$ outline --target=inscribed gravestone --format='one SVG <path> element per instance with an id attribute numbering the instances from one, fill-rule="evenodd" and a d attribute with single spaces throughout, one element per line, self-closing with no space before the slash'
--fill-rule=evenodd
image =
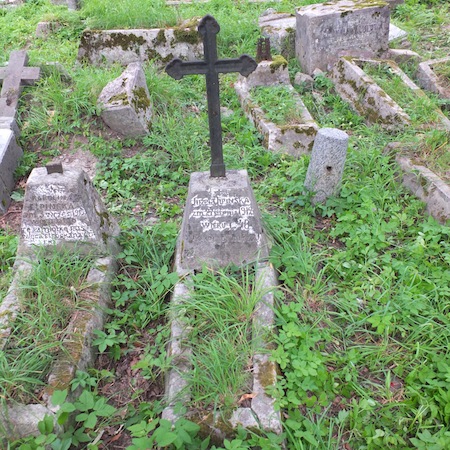
<path id="1" fill-rule="evenodd" d="M 388 45 L 390 14 L 389 6 L 384 1 L 376 0 L 342 0 L 306 6 L 296 10 L 296 55 L 304 72 L 311 75 L 316 67 L 327 72 L 338 58 L 345 55 L 367 57 L 380 56 L 388 50 Z"/>
<path id="2" fill-rule="evenodd" d="M 222 145 L 218 73 L 238 72 L 247 77 L 257 66 L 256 62 L 246 54 L 237 59 L 221 60 L 217 58 L 216 36 L 221 28 L 212 16 L 207 15 L 200 22 L 198 30 L 203 39 L 205 60 L 184 62 L 179 59 L 172 60 L 166 68 L 167 73 L 175 79 L 180 79 L 187 74 L 206 74 L 206 82 L 212 163 L 209 172 L 196 172 L 191 175 L 187 203 L 184 214 L 177 255 L 180 272 L 200 269 L 203 263 L 215 266 L 225 266 L 231 264 L 242 264 L 261 257 L 268 257 L 267 243 L 261 224 L 259 211 L 256 204 L 246 170 L 225 171 Z"/>
<path id="3" fill-rule="evenodd" d="M 27 181 L 22 217 L 20 251 L 24 253 L 33 252 L 33 246 L 50 246 L 83 245 L 82 250 L 90 251 L 94 249 L 101 253 L 109 253 L 113 250 L 114 238 L 118 233 L 118 227 L 116 223 L 106 210 L 98 194 L 87 176 L 81 169 L 66 168 L 60 173 L 57 168 L 55 173 L 44 168 L 34 168 Z"/>

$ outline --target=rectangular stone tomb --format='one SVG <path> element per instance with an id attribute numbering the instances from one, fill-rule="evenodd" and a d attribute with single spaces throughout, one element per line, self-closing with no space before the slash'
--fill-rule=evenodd
<path id="1" fill-rule="evenodd" d="M 364 57 L 381 57 L 388 49 L 390 10 L 388 4 L 383 1 L 375 0 L 341 0 L 306 6 L 297 9 L 296 16 L 296 54 L 303 71 L 311 75 L 316 68 L 326 71 L 330 70 L 339 57 L 346 55 Z"/>
<path id="2" fill-rule="evenodd" d="M 13 175 L 19 160 L 23 153 L 16 141 L 16 138 L 13 131 L 9 129 L 0 129 L 0 215 L 5 214 L 10 204 L 10 195 L 15 184 Z"/>
<path id="3" fill-rule="evenodd" d="M 184 214 L 181 233 L 178 245 L 178 259 L 177 263 L 179 272 L 197 270 L 205 264 L 215 267 L 222 267 L 232 264 L 240 265 L 268 256 L 267 241 L 261 223 L 260 214 L 245 170 L 226 171 L 226 178 L 210 177 L 210 172 L 196 172 L 191 174 L 187 202 Z"/>
<path id="4" fill-rule="evenodd" d="M 422 88 L 428 91 L 438 94 L 439 97 L 446 101 L 444 105 L 447 109 L 450 109 L 450 57 L 446 57 L 444 58 L 425 61 L 419 64 L 417 72 L 417 79 Z"/>
<path id="5" fill-rule="evenodd" d="M 197 23 L 192 26 L 161 29 L 102 30 L 87 30 L 82 33 L 78 55 L 79 61 L 97 65 L 118 63 L 122 65 L 127 65 L 133 62 L 153 60 L 164 64 L 176 57 L 186 60 L 194 60 L 202 54 L 201 36 L 196 31 Z"/>
<path id="6" fill-rule="evenodd" d="M 19 250 L 24 253 L 33 253 L 35 246 L 65 246 L 69 245 L 85 247 L 86 251 L 107 254 L 115 250 L 114 239 L 118 234 L 119 230 L 115 221 L 106 210 L 97 192 L 85 173 L 79 169 L 65 167 L 63 173 L 47 173 L 47 168 L 37 168 L 33 170 L 27 182 L 22 216 L 21 235 Z"/>
<path id="7" fill-rule="evenodd" d="M 286 69 L 286 74 L 279 68 L 272 69 L 273 62 L 263 60 L 258 66 L 257 70 L 247 78 L 241 76 L 235 84 L 235 88 L 242 106 L 248 118 L 263 136 L 265 147 L 270 151 L 286 153 L 296 157 L 311 151 L 318 130 L 318 126 L 304 104 L 300 96 L 290 84 Z M 284 124 L 276 124 L 268 118 L 263 105 L 258 104 L 252 97 L 252 89 L 261 86 L 273 87 L 275 89 L 287 89 L 296 103 L 295 114 L 296 119 Z"/>
<path id="8" fill-rule="evenodd" d="M 377 124 L 386 129 L 393 130 L 410 125 L 411 120 L 407 113 L 362 69 L 368 64 L 377 67 L 384 66 L 391 75 L 399 77 L 406 87 L 419 97 L 426 97 L 425 93 L 403 72 L 395 62 L 388 60 L 364 59 L 342 57 L 335 65 L 332 72 L 332 76 L 336 89 L 343 98 L 350 103 L 353 109 L 365 118 L 367 124 Z M 436 116 L 444 129 L 450 129 L 450 122 L 440 110 L 436 110 Z"/>

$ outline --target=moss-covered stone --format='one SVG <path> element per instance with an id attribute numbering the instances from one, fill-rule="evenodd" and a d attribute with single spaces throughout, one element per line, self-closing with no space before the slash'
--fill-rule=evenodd
<path id="1" fill-rule="evenodd" d="M 138 87 L 140 88 L 135 88 L 133 91 L 133 96 L 132 103 L 135 109 L 140 110 L 146 109 L 150 107 L 151 103 L 146 91 L 144 87 Z"/>

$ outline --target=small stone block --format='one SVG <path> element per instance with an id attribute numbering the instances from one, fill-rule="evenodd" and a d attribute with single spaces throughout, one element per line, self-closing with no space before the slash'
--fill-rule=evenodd
<path id="1" fill-rule="evenodd" d="M 191 175 L 187 200 L 179 243 L 180 253 L 180 272 L 201 269 L 202 264 L 218 267 L 223 267 L 231 264 L 240 265 L 268 256 L 268 246 L 261 222 L 260 213 L 253 194 L 246 170 L 227 171 L 225 178 L 210 177 L 210 172 L 196 172 Z"/>
<path id="2" fill-rule="evenodd" d="M 304 185 L 309 191 L 314 192 L 312 199 L 313 203 L 322 203 L 329 197 L 337 194 L 342 177 L 346 158 L 348 142 L 348 134 L 338 129 L 328 128 L 323 128 L 318 131 L 313 147 Z"/>
<path id="3" fill-rule="evenodd" d="M 47 173 L 47 174 L 58 173 L 63 173 L 63 168 L 61 163 L 51 163 L 46 165 Z"/>
<path id="4" fill-rule="evenodd" d="M 57 246 L 77 245 L 82 250 L 104 254 L 108 254 L 114 251 L 115 243 L 114 239 L 118 234 L 118 227 L 115 221 L 107 212 L 98 194 L 85 172 L 79 169 L 66 167 L 63 173 L 54 173 L 48 174 L 45 166 L 32 171 L 27 182 L 22 216 L 21 235 L 19 250 L 22 254 L 33 253 L 35 246 L 52 247 Z"/>
<path id="5" fill-rule="evenodd" d="M 382 56 L 388 49 L 388 45 L 390 14 L 389 6 L 384 1 L 350 0 L 341 0 L 319 4 L 314 4 L 297 9 L 296 18 L 296 41 L 295 46 L 297 58 L 304 72 L 311 74 L 316 67 L 327 72 L 333 65 L 339 57 L 344 55 L 366 57 Z"/>
<path id="6" fill-rule="evenodd" d="M 313 89 L 314 79 L 310 76 L 301 72 L 298 72 L 295 76 L 294 80 L 294 84 L 297 85 L 302 86 L 305 90 L 310 91 Z"/>
<path id="7" fill-rule="evenodd" d="M 276 56 L 273 61 L 261 61 L 253 72 L 249 76 L 245 77 L 239 76 L 239 80 L 245 80 L 246 86 L 249 89 L 259 86 L 281 85 L 290 84 L 290 81 L 287 61 L 282 57 Z"/>
<path id="8" fill-rule="evenodd" d="M 105 86 L 100 95 L 98 101 L 99 106 L 103 109 L 101 116 L 108 127 L 124 136 L 131 137 L 136 137 L 144 135 L 148 133 L 150 120 L 152 116 L 152 112 L 149 92 L 147 86 L 144 72 L 140 63 L 131 63 L 123 73 L 117 78 Z"/>
<path id="9" fill-rule="evenodd" d="M 259 17 L 259 28 L 260 26 L 262 36 L 270 38 L 270 43 L 272 48 L 275 52 L 280 54 L 287 59 L 295 58 L 295 36 L 296 20 L 295 15 L 283 13 L 274 13 L 272 14 L 266 14 Z"/>

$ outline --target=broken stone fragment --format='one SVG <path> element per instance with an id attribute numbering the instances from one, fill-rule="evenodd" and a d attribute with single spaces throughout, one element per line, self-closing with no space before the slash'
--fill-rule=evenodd
<path id="1" fill-rule="evenodd" d="M 101 116 L 106 125 L 113 130 L 127 137 L 137 137 L 147 134 L 149 130 L 149 126 L 152 115 L 152 106 L 143 68 L 139 62 L 135 62 L 128 65 L 127 69 L 117 78 L 106 85 L 99 97 L 98 104 L 102 111 Z"/>

